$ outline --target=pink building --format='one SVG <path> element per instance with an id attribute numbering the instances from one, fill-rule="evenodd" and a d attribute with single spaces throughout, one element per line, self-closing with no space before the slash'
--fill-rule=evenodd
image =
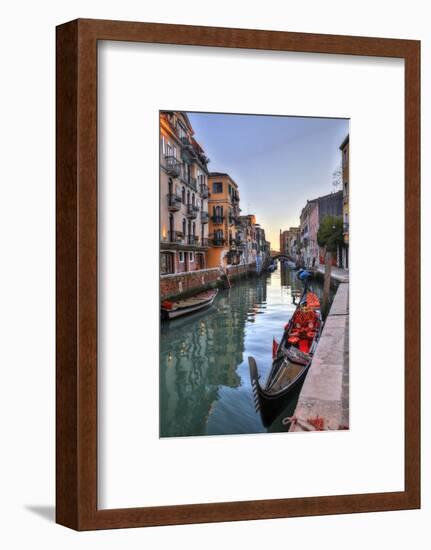
<path id="1" fill-rule="evenodd" d="M 309 251 L 310 265 L 317 264 L 319 263 L 319 247 L 317 241 L 317 234 L 319 227 L 319 212 L 318 201 L 312 203 L 309 213 L 308 225 L 309 229 Z"/>
<path id="2" fill-rule="evenodd" d="M 318 200 L 307 201 L 307 202 L 300 215 L 300 229 L 299 227 L 300 237 L 301 261 L 307 267 L 311 267 L 314 265 L 319 263 L 319 248 L 317 242 L 317 234 L 319 226 L 319 207 Z"/>

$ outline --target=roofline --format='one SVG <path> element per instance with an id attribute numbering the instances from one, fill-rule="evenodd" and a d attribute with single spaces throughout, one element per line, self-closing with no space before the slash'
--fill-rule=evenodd
<path id="1" fill-rule="evenodd" d="M 229 174 L 220 172 L 209 172 L 208 175 L 209 178 L 214 177 L 225 177 L 229 178 L 232 183 L 238 188 L 238 185 Z"/>
<path id="2" fill-rule="evenodd" d="M 344 148 L 349 142 L 349 134 L 347 134 L 347 135 L 341 144 L 339 148 L 340 150 L 344 149 Z"/>

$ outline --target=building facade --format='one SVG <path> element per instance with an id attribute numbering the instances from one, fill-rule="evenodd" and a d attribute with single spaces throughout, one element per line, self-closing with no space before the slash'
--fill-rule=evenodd
<path id="1" fill-rule="evenodd" d="M 318 205 L 318 199 L 307 201 L 307 202 L 301 212 L 300 219 L 299 234 L 300 232 L 300 259 L 301 263 L 308 267 L 315 265 L 319 257 L 317 243 L 317 232 L 319 224 Z"/>
<path id="2" fill-rule="evenodd" d="M 242 249 L 241 259 L 241 263 L 250 265 L 251 264 L 255 264 L 257 260 L 257 241 L 256 220 L 255 215 L 250 215 L 239 216 L 239 225 L 237 231 L 237 237 Z"/>
<path id="3" fill-rule="evenodd" d="M 266 240 L 265 230 L 259 224 L 255 224 L 256 236 L 256 268 L 258 272 L 260 272 L 268 267 L 271 259 L 270 256 L 269 244 Z"/>
<path id="4" fill-rule="evenodd" d="M 227 173 L 213 172 L 208 174 L 209 199 L 208 203 L 209 215 L 209 240 L 210 247 L 208 253 L 208 267 L 225 267 L 230 264 L 236 264 L 240 262 L 241 250 L 236 236 L 239 219 L 240 210 L 239 206 L 240 200 L 238 186 Z"/>
<path id="5" fill-rule="evenodd" d="M 194 139 L 194 131 L 186 114 L 182 112 L 166 111 L 160 113 L 160 274 L 187 272 L 207 267 L 207 254 L 209 246 L 208 235 L 209 216 L 208 211 L 208 159 L 199 143 Z"/>
<path id="6" fill-rule="evenodd" d="M 283 254 L 288 255 L 288 238 L 289 232 L 288 230 L 282 231 L 280 228 L 280 254 Z"/>
<path id="7" fill-rule="evenodd" d="M 297 258 L 302 264 L 308 267 L 324 263 L 324 254 L 317 241 L 317 234 L 323 219 L 327 216 L 333 216 L 341 219 L 343 214 L 343 191 L 340 191 L 309 200 L 301 211 L 299 231 L 296 239 L 299 244 L 299 258 Z M 341 248 L 333 258 L 333 265 L 342 266 L 342 251 Z M 286 244 L 289 240 L 289 235 L 286 231 Z"/>
<path id="8" fill-rule="evenodd" d="M 342 171 L 343 193 L 343 229 L 344 245 L 342 251 L 342 265 L 345 269 L 349 269 L 349 135 L 346 137 L 340 146 L 342 157 Z"/>
<path id="9" fill-rule="evenodd" d="M 319 227 L 324 217 L 329 216 L 334 216 L 341 219 L 343 211 L 343 191 L 341 190 L 334 193 L 322 196 L 316 199 L 318 203 L 318 209 Z M 332 262 L 334 266 L 341 266 L 341 249 L 333 257 Z M 324 264 L 325 262 L 323 249 L 319 248 L 319 263 Z"/>
<path id="10" fill-rule="evenodd" d="M 297 261 L 299 258 L 300 250 L 299 231 L 299 227 L 290 227 L 288 231 L 287 242 L 287 251 L 289 255 L 293 261 Z"/>
<path id="11" fill-rule="evenodd" d="M 295 261 L 299 260 L 300 254 L 300 249 L 301 245 L 299 236 L 300 236 L 300 227 L 290 227 L 289 229 L 284 231 L 280 230 L 280 253 L 288 256 L 291 260 Z"/>

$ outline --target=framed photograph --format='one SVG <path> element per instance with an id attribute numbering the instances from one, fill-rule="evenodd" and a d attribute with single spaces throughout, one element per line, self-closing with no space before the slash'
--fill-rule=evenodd
<path id="1" fill-rule="evenodd" d="M 409 509 L 420 508 L 420 47 L 419 41 L 81 19 L 57 27 L 57 523 L 78 530 L 118 528 Z"/>

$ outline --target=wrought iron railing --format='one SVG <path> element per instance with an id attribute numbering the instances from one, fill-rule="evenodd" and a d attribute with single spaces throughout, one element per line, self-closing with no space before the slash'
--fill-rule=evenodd
<path id="1" fill-rule="evenodd" d="M 197 205 L 188 204 L 187 207 L 187 217 L 194 219 L 196 219 L 199 208 L 195 206 Z"/>
<path id="2" fill-rule="evenodd" d="M 169 175 L 173 176 L 174 177 L 179 177 L 181 173 L 181 163 L 176 157 L 172 155 L 167 155 L 169 156 L 164 156 L 164 166 Z"/>
<path id="3" fill-rule="evenodd" d="M 168 209 L 171 211 L 178 211 L 181 207 L 181 196 L 177 195 L 178 194 L 170 193 L 172 194 L 168 194 Z"/>
<path id="4" fill-rule="evenodd" d="M 183 238 L 184 238 L 183 233 L 184 232 L 178 231 L 168 231 L 167 236 L 167 241 L 173 243 L 182 242 Z"/>

